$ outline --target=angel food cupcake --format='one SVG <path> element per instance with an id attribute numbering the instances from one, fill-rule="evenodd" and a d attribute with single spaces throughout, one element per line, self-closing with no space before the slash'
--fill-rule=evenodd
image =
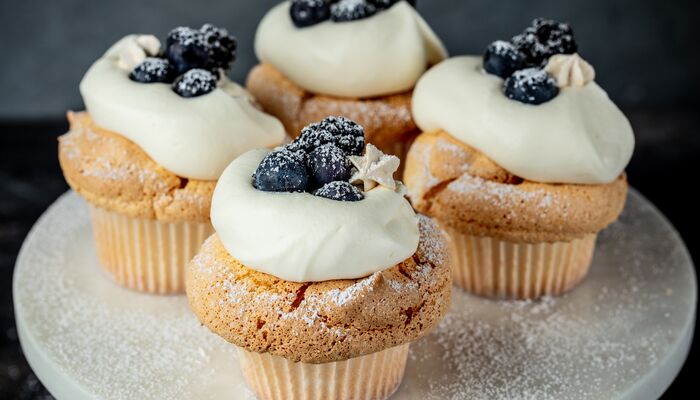
<path id="1" fill-rule="evenodd" d="M 514 298 L 532 298 L 565 292 L 581 281 L 588 271 L 598 232 L 617 219 L 625 203 L 627 185 L 624 169 L 631 157 L 634 145 L 633 132 L 627 119 L 595 82 L 593 68 L 576 53 L 577 48 L 570 25 L 538 18 L 522 33 L 509 42 L 497 41 L 490 45 L 483 57 L 468 56 L 452 58 L 436 66 L 419 81 L 414 92 L 413 111 L 417 123 L 423 132 L 416 140 L 408 154 L 405 178 L 410 199 L 417 210 L 435 218 L 450 236 L 453 252 L 453 278 L 458 285 L 479 295 Z"/>
<path id="2" fill-rule="evenodd" d="M 285 139 L 284 128 L 278 120 L 258 110 L 242 87 L 228 80 L 225 74 L 235 58 L 236 41 L 223 29 L 205 24 L 201 29 L 177 28 L 169 33 L 164 46 L 152 35 L 129 35 L 119 41 L 91 66 L 79 86 L 87 111 L 68 114 L 71 129 L 59 139 L 59 158 L 67 183 L 89 202 L 99 260 L 110 276 L 124 286 L 146 292 L 163 293 L 184 292 L 184 267 L 212 231 L 208 213 L 215 182 L 226 166 L 237 156 L 253 148 L 275 147 Z"/>
<path id="3" fill-rule="evenodd" d="M 402 380 L 410 342 L 417 340 L 436 325 L 449 308 L 451 283 L 447 249 L 441 232 L 429 218 L 417 216 L 404 196 L 401 183 L 391 178 L 400 161 L 394 156 L 388 156 L 370 144 L 363 156 L 363 134 L 361 126 L 341 118 L 331 118 L 309 127 L 294 143 L 270 152 L 256 149 L 239 157 L 225 170 L 215 190 L 212 206 L 212 222 L 217 233 L 208 239 L 187 269 L 187 293 L 191 308 L 205 326 L 237 347 L 243 376 L 260 399 L 383 399 L 392 395 Z"/>
<path id="4" fill-rule="evenodd" d="M 332 115 L 343 116 L 356 121 L 364 127 L 368 140 L 384 152 L 402 157 L 418 131 L 411 115 L 411 93 L 416 82 L 428 67 L 446 58 L 446 50 L 438 38 L 409 2 L 397 0 L 296 0 L 284 2 L 270 10 L 260 23 L 255 40 L 255 51 L 261 63 L 250 72 L 246 86 L 266 111 L 278 117 L 291 135 L 298 134 L 304 126 Z"/>

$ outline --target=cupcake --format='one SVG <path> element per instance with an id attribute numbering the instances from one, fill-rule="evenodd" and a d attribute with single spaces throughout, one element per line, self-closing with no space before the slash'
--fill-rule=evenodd
<path id="1" fill-rule="evenodd" d="M 234 61 L 236 41 L 226 30 L 205 24 L 200 30 L 182 27 L 171 30 L 163 47 L 153 35 L 130 35 L 120 40 L 92 65 L 81 82 L 80 89 L 86 108 L 83 112 L 69 112 L 70 131 L 59 138 L 59 159 L 66 180 L 89 204 L 98 257 L 106 272 L 118 283 L 131 289 L 154 293 L 184 293 L 184 267 L 212 231 L 209 212 L 215 182 L 228 164 L 237 156 L 253 148 L 275 147 L 285 139 L 284 128 L 278 120 L 258 110 L 247 92 L 224 75 Z"/>
<path id="2" fill-rule="evenodd" d="M 446 57 L 446 51 L 439 39 L 408 1 L 392 0 L 295 0 L 281 3 L 269 11 L 259 25 L 255 39 L 255 50 L 261 64 L 251 70 L 246 86 L 259 102 L 264 110 L 279 118 L 290 135 L 297 134 L 307 125 L 331 115 L 343 116 L 357 122 L 365 128 L 367 140 L 386 153 L 403 157 L 410 143 L 418 132 L 411 115 L 411 94 L 416 81 L 428 68 Z"/>
<path id="3" fill-rule="evenodd" d="M 545 295 L 558 295 L 572 288 L 586 276 L 599 232 L 617 219 L 624 205 L 628 186 L 624 172 L 633 152 L 634 136 L 628 120 L 595 82 L 595 71 L 578 53 L 572 30 L 568 24 L 537 18 L 526 30 L 509 41 L 496 41 L 488 47 L 483 57 L 465 56 L 446 60 L 425 74 L 417 84 L 413 99 L 413 115 L 422 131 L 409 151 L 405 174 L 409 197 L 417 210 L 434 218 L 447 232 L 452 246 L 454 282 L 463 288 L 479 295 L 503 298 L 535 298 Z"/>
<path id="4" fill-rule="evenodd" d="M 192 309 L 203 325 L 237 347 L 242 374 L 254 393 L 261 399 L 385 399 L 393 393 L 402 380 L 410 342 L 419 339 L 437 324 L 449 308 L 451 287 L 448 252 L 443 235 L 431 218 L 417 216 L 404 196 L 403 185 L 391 177 L 399 164 L 398 157 L 386 155 L 370 144 L 363 155 L 364 140 L 360 126 L 343 118 L 330 118 L 308 128 L 295 142 L 273 151 L 253 150 L 237 158 L 223 173 L 214 192 L 211 217 L 216 233 L 206 241 L 187 269 L 187 295 Z"/>

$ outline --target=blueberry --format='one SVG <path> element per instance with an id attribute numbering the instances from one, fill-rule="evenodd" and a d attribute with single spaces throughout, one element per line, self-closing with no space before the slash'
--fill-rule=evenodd
<path id="1" fill-rule="evenodd" d="M 175 77 L 175 72 L 167 59 L 148 57 L 141 63 L 135 67 L 133 71 L 129 74 L 129 78 L 134 81 L 144 83 L 172 83 Z"/>
<path id="2" fill-rule="evenodd" d="M 201 69 L 191 69 L 176 79 L 172 87 L 175 92 L 182 97 L 188 98 L 197 97 L 209 93 L 215 89 L 217 85 L 217 80 L 216 76 L 207 70 Z"/>
<path id="3" fill-rule="evenodd" d="M 362 200 L 364 197 L 361 191 L 356 187 L 346 181 L 337 181 L 328 183 L 313 193 L 317 196 L 339 201 L 348 201 L 353 202 Z"/>
<path id="4" fill-rule="evenodd" d="M 208 68 L 209 64 L 209 51 L 200 31 L 187 27 L 178 27 L 169 32 L 166 39 L 164 54 L 173 66 L 178 75 L 186 72 L 191 69 L 198 68 Z"/>
<path id="5" fill-rule="evenodd" d="M 226 70 L 230 67 L 235 58 L 237 45 L 236 39 L 224 29 L 218 28 L 210 24 L 205 24 L 198 30 L 187 27 L 179 27 L 172 30 L 168 35 L 166 39 L 164 55 L 168 58 L 178 74 L 197 68 L 206 69 L 215 72 L 220 68 Z"/>
<path id="6" fill-rule="evenodd" d="M 345 153 L 334 144 L 329 143 L 321 146 L 312 151 L 308 156 L 307 166 L 309 167 L 310 177 L 313 183 L 313 187 L 319 188 L 330 182 L 337 181 L 346 181 L 350 179 L 352 168 L 350 163 Z"/>
<path id="7" fill-rule="evenodd" d="M 501 77 L 505 79 L 515 71 L 525 67 L 525 56 L 509 42 L 499 40 L 492 43 L 487 49 L 483 57 L 483 67 L 487 72 Z"/>
<path id="8" fill-rule="evenodd" d="M 299 158 L 285 149 L 279 149 L 268 154 L 261 162 L 257 168 L 253 176 L 254 182 L 254 187 L 262 191 L 277 192 L 302 192 L 306 190 L 309 180 L 305 164 L 299 160 Z"/>
<path id="9" fill-rule="evenodd" d="M 335 22 L 345 22 L 359 20 L 372 16 L 378 12 L 378 8 L 373 4 L 365 0 L 341 0 L 331 5 L 330 9 L 331 19 Z"/>
<path id="10" fill-rule="evenodd" d="M 330 15 L 330 6 L 327 0 L 293 0 L 291 4 L 290 11 L 291 19 L 296 26 L 300 28 L 311 26 L 329 19 Z"/>
<path id="11" fill-rule="evenodd" d="M 542 66 L 552 55 L 559 54 L 571 54 L 577 51 L 577 45 L 574 38 L 573 31 L 569 24 L 540 18 L 533 20 L 531 26 L 527 27 L 524 32 L 511 38 L 513 45 L 525 55 L 528 65 L 533 66 Z"/>
<path id="12" fill-rule="evenodd" d="M 554 79 L 544 70 L 537 68 L 527 68 L 513 73 L 505 82 L 505 95 L 509 98 L 523 103 L 537 105 L 547 102 L 557 96 L 559 90 Z"/>
<path id="13" fill-rule="evenodd" d="M 343 117 L 337 117 L 331 116 L 317 123 L 311 124 L 303 129 L 299 138 L 292 145 L 302 148 L 307 152 L 312 152 L 315 148 L 327 143 L 333 143 L 348 155 L 362 155 L 365 143 L 363 128 L 355 122 Z"/>

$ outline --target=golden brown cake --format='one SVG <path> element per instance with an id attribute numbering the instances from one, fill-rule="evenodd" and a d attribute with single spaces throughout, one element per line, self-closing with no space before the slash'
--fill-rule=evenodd
<path id="1" fill-rule="evenodd" d="M 290 135 L 298 134 L 305 126 L 331 115 L 344 117 L 356 121 L 364 127 L 367 141 L 374 144 L 385 153 L 396 155 L 403 160 L 406 152 L 418 131 L 411 117 L 411 91 L 399 94 L 363 99 L 342 98 L 313 93 L 305 90 L 288 79 L 272 66 L 268 64 L 261 64 L 251 69 L 246 84 L 247 88 L 266 112 L 276 116 L 283 124 Z"/>
<path id="2" fill-rule="evenodd" d="M 201 29 L 179 27 L 172 30 L 164 47 L 154 35 L 127 35 L 110 47 L 104 55 L 94 62 L 81 81 L 80 90 L 86 108 L 85 112 L 68 114 L 71 130 L 59 139 L 59 158 L 67 183 L 88 202 L 98 255 L 103 268 L 119 284 L 139 291 L 164 294 L 184 292 L 184 267 L 212 231 L 209 212 L 215 182 L 225 167 L 238 155 L 252 148 L 277 146 L 285 140 L 284 128 L 279 121 L 256 108 L 249 94 L 240 86 L 229 80 L 224 73 L 234 61 L 236 40 L 225 30 L 206 23 Z M 182 57 L 182 49 L 195 45 L 204 50 L 195 57 Z"/>
<path id="3" fill-rule="evenodd" d="M 451 236 L 454 263 L 465 268 L 454 268 L 454 278 L 457 283 L 471 291 L 485 296 L 527 298 L 566 292 L 577 284 L 586 275 L 594 248 L 597 233 L 616 220 L 625 205 L 627 182 L 624 174 L 610 184 L 600 185 L 549 184 L 528 181 L 513 175 L 496 164 L 483 154 L 443 132 L 420 134 L 408 154 L 404 177 L 413 206 L 420 212 L 435 218 Z M 551 254 L 546 258 L 538 255 Z"/>
<path id="4" fill-rule="evenodd" d="M 333 116 L 308 126 L 295 141 L 271 151 L 251 150 L 234 160 L 219 179 L 212 200 L 211 219 L 217 233 L 208 239 L 187 269 L 187 295 L 192 309 L 204 326 L 236 346 L 244 379 L 261 399 L 385 399 L 395 391 L 402 380 L 410 343 L 422 337 L 444 317 L 450 305 L 451 284 L 448 251 L 443 232 L 431 218 L 417 215 L 406 198 L 404 185 L 392 177 L 400 165 L 398 157 L 383 153 L 370 143 L 365 145 L 363 128 L 353 121 Z"/>

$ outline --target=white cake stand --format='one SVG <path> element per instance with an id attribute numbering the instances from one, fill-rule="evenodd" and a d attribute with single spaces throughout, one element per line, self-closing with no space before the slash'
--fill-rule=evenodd
<path id="1" fill-rule="evenodd" d="M 394 399 L 653 399 L 659 397 L 674 379 L 687 356 L 694 326 L 697 290 L 693 266 L 679 235 L 649 202 L 632 190 L 624 216 L 601 236 L 588 280 L 568 295 L 534 302 L 499 302 L 473 297 L 455 288 L 452 311 L 435 332 L 413 345 L 405 378 Z M 18 332 L 25 355 L 41 381 L 58 400 L 129 399 L 253 399 L 241 378 L 232 347 L 200 325 L 189 312 L 185 297 L 162 297 L 139 294 L 118 287 L 101 274 L 97 261 L 85 204 L 73 193 L 67 193 L 44 214 L 28 236 L 18 258 L 14 279 L 14 298 Z"/>

